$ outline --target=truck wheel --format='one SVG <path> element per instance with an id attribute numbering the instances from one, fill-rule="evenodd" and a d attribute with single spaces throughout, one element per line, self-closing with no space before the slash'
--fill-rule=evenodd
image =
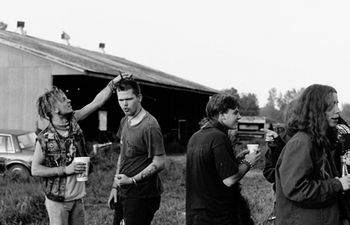
<path id="1" fill-rule="evenodd" d="M 8 169 L 11 174 L 15 174 L 20 176 L 26 178 L 30 176 L 30 172 L 29 171 L 25 166 L 18 164 L 14 165 L 13 165 L 8 168 L 10 169 Z"/>

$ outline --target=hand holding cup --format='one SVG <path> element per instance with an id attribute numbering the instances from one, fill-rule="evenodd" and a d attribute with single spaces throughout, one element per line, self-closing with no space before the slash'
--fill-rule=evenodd
<path id="1" fill-rule="evenodd" d="M 65 171 L 66 175 L 78 174 L 84 172 L 86 169 L 86 164 L 81 162 L 75 162 L 73 161 L 70 165 L 65 168 Z"/>
<path id="2" fill-rule="evenodd" d="M 247 144 L 247 149 L 248 147 L 249 154 L 246 154 L 245 156 L 245 160 L 249 161 L 250 163 L 254 165 L 261 158 L 261 154 L 259 150 L 259 145 L 257 144 Z"/>
<path id="3" fill-rule="evenodd" d="M 259 152 L 259 144 L 247 144 L 247 149 L 248 149 L 250 154 L 254 152 L 256 153 Z"/>
<path id="4" fill-rule="evenodd" d="M 346 191 L 350 189 L 350 177 L 349 176 L 345 176 L 338 178 L 337 176 L 336 179 L 338 179 L 341 183 L 344 191 Z"/>
<path id="5" fill-rule="evenodd" d="M 74 170 L 76 174 L 77 172 L 77 181 L 87 181 L 88 179 L 88 173 L 89 169 L 90 157 L 75 157 L 73 161 L 74 166 Z"/>

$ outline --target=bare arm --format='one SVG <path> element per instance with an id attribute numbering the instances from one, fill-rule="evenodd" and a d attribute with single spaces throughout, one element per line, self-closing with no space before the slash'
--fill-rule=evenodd
<path id="1" fill-rule="evenodd" d="M 127 177 L 126 175 L 122 174 L 118 174 L 116 175 L 115 184 L 119 186 L 126 185 L 134 184 L 140 182 L 144 179 L 153 175 L 159 172 L 164 169 L 166 156 L 164 155 L 160 155 L 158 156 L 154 156 L 151 164 L 148 165 L 144 170 L 137 174 L 133 177 Z"/>
<path id="2" fill-rule="evenodd" d="M 121 157 L 121 152 L 118 157 L 117 166 L 116 170 L 116 174 L 119 174 L 120 169 Z"/>
<path id="3" fill-rule="evenodd" d="M 142 171 L 138 174 L 131 178 L 123 174 L 119 174 L 120 164 L 120 160 L 121 158 L 119 154 L 117 167 L 116 174 L 112 187 L 108 201 L 109 208 L 113 208 L 112 204 L 112 200 L 115 204 L 117 201 L 117 194 L 118 190 L 117 188 L 118 186 L 134 184 L 135 185 L 143 179 L 144 179 L 164 169 L 165 163 L 165 155 L 155 156 L 154 156 L 151 164 L 149 165 Z"/>
<path id="4" fill-rule="evenodd" d="M 109 84 L 97 94 L 93 101 L 88 104 L 82 108 L 76 111 L 75 112 L 75 116 L 78 121 L 85 119 L 87 117 L 92 113 L 102 106 L 103 106 L 105 102 L 109 99 L 112 94 L 112 89 Z M 118 83 L 121 79 L 121 75 L 116 76 L 111 82 L 114 84 Z"/>
<path id="5" fill-rule="evenodd" d="M 120 168 L 121 154 L 119 154 L 118 158 L 116 171 L 115 176 L 117 176 L 119 174 Z M 115 178 L 112 186 L 113 187 L 115 188 L 119 185 L 116 183 L 116 180 Z"/>
<path id="6" fill-rule="evenodd" d="M 108 199 L 107 203 L 109 207 L 109 208 L 114 209 L 114 205 L 117 201 L 117 194 L 118 190 L 117 189 L 118 185 L 116 179 L 114 179 L 111 190 L 110 195 Z M 116 175 L 119 174 L 120 168 L 121 154 L 119 154 L 118 158 L 116 171 Z"/>
<path id="7" fill-rule="evenodd" d="M 250 169 L 248 165 L 244 164 L 239 164 L 238 172 L 232 176 L 229 177 L 223 180 L 223 182 L 226 186 L 230 187 L 239 181 L 249 170 Z"/>
<path id="8" fill-rule="evenodd" d="M 82 120 L 89 116 L 89 115 L 95 111 L 99 108 L 108 100 L 112 93 L 112 90 L 107 86 L 101 91 L 97 94 L 93 101 L 85 106 L 79 110 L 76 110 L 74 114 L 77 120 L 78 121 Z"/>
<path id="9" fill-rule="evenodd" d="M 229 187 L 233 185 L 243 178 L 244 175 L 248 172 L 251 167 L 248 164 L 253 165 L 260 159 L 261 155 L 261 153 L 259 152 L 255 152 L 245 155 L 245 159 L 246 163 L 242 163 L 240 165 L 239 163 L 238 172 L 231 176 L 223 180 L 223 183 L 227 186 Z"/>
<path id="10" fill-rule="evenodd" d="M 165 165 L 165 159 L 166 159 L 165 155 L 162 155 L 158 156 L 154 156 L 151 164 L 149 165 L 142 171 L 138 174 L 133 177 L 136 181 L 141 181 L 146 178 L 153 175 L 154 174 L 159 172 L 164 169 Z"/>
<path id="11" fill-rule="evenodd" d="M 44 155 L 42 151 L 41 145 L 37 141 L 35 148 L 35 150 L 31 167 L 31 171 L 33 176 L 45 177 L 62 176 L 68 175 L 76 173 L 80 173 L 84 171 L 85 167 L 84 163 L 72 163 L 67 167 L 47 167 L 43 165 L 44 157 Z"/>
<path id="12" fill-rule="evenodd" d="M 42 164 L 44 160 L 44 157 L 41 146 L 38 141 L 35 147 L 35 151 L 34 153 L 32 162 L 31 167 L 31 171 L 33 176 L 48 177 L 63 175 L 64 175 L 65 171 L 64 173 L 65 168 L 61 167 L 52 167 L 52 168 L 44 166 Z"/>

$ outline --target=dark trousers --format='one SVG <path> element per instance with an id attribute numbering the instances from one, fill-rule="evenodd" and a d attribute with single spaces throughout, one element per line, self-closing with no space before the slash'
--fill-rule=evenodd
<path id="1" fill-rule="evenodd" d="M 155 213 L 159 209 L 160 203 L 160 197 L 156 197 L 152 198 L 137 198 L 119 199 L 115 209 L 113 225 L 119 225 L 123 218 L 126 225 L 150 225 Z"/>
<path id="2" fill-rule="evenodd" d="M 251 214 L 248 203 L 243 196 L 239 194 L 237 197 L 237 204 L 239 207 L 235 210 L 231 212 L 228 208 L 227 211 L 222 211 L 214 213 L 209 211 L 205 209 L 200 209 L 190 210 L 186 211 L 186 225 L 243 225 L 254 225 L 254 221 L 251 217 Z"/>
<path id="3" fill-rule="evenodd" d="M 214 214 L 211 213 L 206 210 L 194 210 L 191 212 L 187 212 L 186 215 L 186 224 L 189 225 L 238 225 L 242 225 L 242 223 L 238 214 L 228 213 L 221 213 L 220 215 Z"/>

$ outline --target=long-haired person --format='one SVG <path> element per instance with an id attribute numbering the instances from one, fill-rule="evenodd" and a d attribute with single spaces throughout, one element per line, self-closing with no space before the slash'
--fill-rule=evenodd
<path id="1" fill-rule="evenodd" d="M 337 132 L 336 127 L 341 114 L 338 105 L 338 99 L 336 90 L 332 87 L 324 85 L 314 84 L 305 89 L 294 105 L 294 112 L 293 117 L 288 120 L 287 128 L 297 132 L 286 144 L 277 162 L 276 169 L 276 225 L 330 225 L 341 224 L 340 207 L 339 195 L 350 188 L 350 178 L 347 176 L 341 177 L 336 167 L 337 163 L 333 156 L 336 150 L 337 138 Z"/>

